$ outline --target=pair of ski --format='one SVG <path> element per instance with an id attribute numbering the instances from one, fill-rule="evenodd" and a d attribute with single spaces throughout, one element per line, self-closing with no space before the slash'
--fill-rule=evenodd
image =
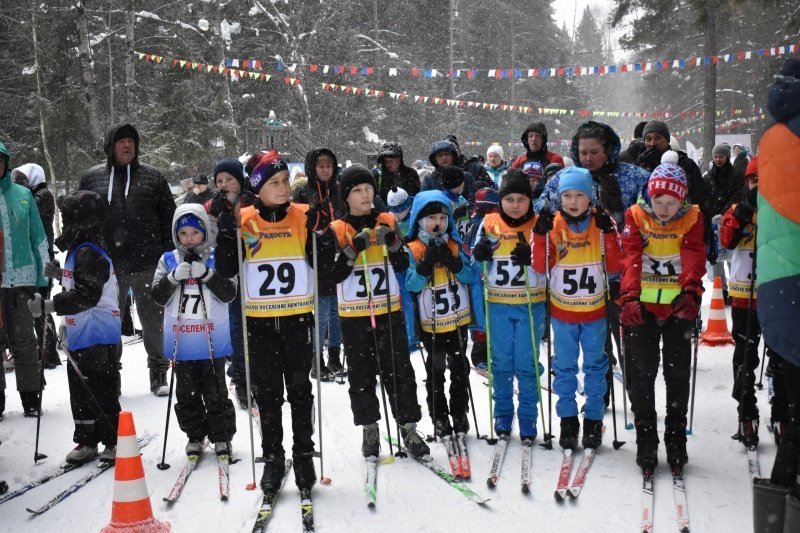
<path id="1" fill-rule="evenodd" d="M 96 464 L 96 468 L 83 476 L 77 480 L 64 490 L 52 498 L 43 505 L 37 508 L 27 508 L 26 510 L 34 516 L 38 516 L 49 510 L 69 496 L 109 469 L 114 466 L 114 462 L 108 461 L 101 461 Z M 73 464 L 69 463 L 62 465 L 59 469 L 31 482 L 24 486 L 14 491 L 4 495 L 0 500 L 0 504 L 23 494 L 34 488 L 63 475 L 91 462 L 91 460 L 83 463 Z M 148 434 L 137 439 L 138 443 L 140 449 L 148 445 L 151 441 L 155 439 L 155 435 Z"/>
<path id="2" fill-rule="evenodd" d="M 261 504 L 257 512 L 257 517 L 252 529 L 252 533 L 263 533 L 266 529 L 270 520 L 272 517 L 277 500 L 285 485 L 285 483 L 292 468 L 292 459 L 287 459 L 285 465 L 285 472 L 277 491 L 271 492 L 264 494 Z M 313 506 L 310 489 L 300 489 L 300 496 L 301 500 L 300 503 L 302 524 L 304 533 L 310 533 L 315 531 L 314 527 Z"/>
<path id="3" fill-rule="evenodd" d="M 673 491 L 675 507 L 675 517 L 680 533 L 689 533 L 689 519 L 684 476 L 682 468 L 674 468 L 672 472 L 673 480 Z M 642 504 L 641 527 L 642 533 L 653 533 L 654 483 L 654 471 L 649 469 L 643 470 L 642 493 Z"/>
<path id="4" fill-rule="evenodd" d="M 570 478 L 575 456 L 573 449 L 564 449 L 557 487 L 554 493 L 554 498 L 559 502 L 563 502 L 567 496 L 572 499 L 576 499 L 579 495 L 584 485 L 595 454 L 595 449 L 589 448 L 584 451 L 584 453 L 579 463 L 574 479 L 570 485 Z"/>
<path id="5" fill-rule="evenodd" d="M 450 468 L 454 478 L 457 480 L 471 480 L 471 465 L 466 443 L 466 433 L 456 433 L 455 436 L 449 435 L 441 438 L 447 452 Z"/>
<path id="6" fill-rule="evenodd" d="M 201 454 L 193 454 L 187 455 L 185 464 L 180 471 L 176 480 L 168 496 L 164 497 L 163 501 L 170 505 L 176 502 L 182 492 L 189 478 L 198 465 L 202 457 L 203 453 L 209 445 L 209 441 L 205 440 Z M 218 465 L 219 486 L 220 500 L 227 501 L 229 497 L 229 468 L 231 463 L 230 456 L 226 454 L 217 455 Z"/>
<path id="7" fill-rule="evenodd" d="M 489 475 L 487 479 L 487 486 L 494 489 L 498 484 L 509 440 L 509 436 L 504 434 L 498 437 L 491 463 Z M 532 459 L 533 439 L 522 439 L 521 474 L 520 482 L 521 484 L 521 489 L 524 494 L 529 494 L 531 486 L 531 478 L 530 474 Z"/>

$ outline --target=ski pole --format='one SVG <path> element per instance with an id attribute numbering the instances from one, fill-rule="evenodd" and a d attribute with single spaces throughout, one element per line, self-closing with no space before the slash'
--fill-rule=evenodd
<path id="1" fill-rule="evenodd" d="M 319 379 L 316 380 L 317 392 L 317 406 L 319 425 L 319 445 L 320 467 L 320 481 L 323 485 L 327 485 L 331 484 L 331 479 L 324 476 L 323 432 L 322 425 L 322 409 L 321 376 L 321 334 L 319 324 L 319 293 L 318 256 L 317 233 L 312 231 L 312 267 L 314 271 L 315 280 L 314 301 L 314 320 L 315 342 L 315 359 Z"/>
<path id="2" fill-rule="evenodd" d="M 79 380 L 92 403 L 97 413 L 113 432 L 117 432 L 117 428 L 112 423 L 102 408 L 88 384 L 87 379 L 81 371 L 77 363 L 68 351 L 66 353 L 68 362 L 72 367 Z"/>
<path id="3" fill-rule="evenodd" d="M 185 282 L 181 280 L 178 299 L 177 303 L 178 307 L 177 326 L 174 333 L 173 352 L 170 365 L 172 370 L 170 377 L 167 411 L 166 415 L 164 439 L 161 462 L 157 464 L 157 468 L 161 470 L 169 469 L 171 465 L 165 462 L 167 443 L 172 402 L 172 396 L 175 378 L 175 364 L 177 356 L 178 342 L 182 317 Z"/>
<path id="4" fill-rule="evenodd" d="M 699 343 L 699 338 L 702 327 L 702 321 L 699 314 L 695 320 L 695 326 L 693 334 L 694 350 L 691 389 L 690 416 L 689 421 L 689 426 L 685 433 L 692 436 L 693 424 L 694 404 L 698 357 Z"/>
<path id="5" fill-rule="evenodd" d="M 545 449 L 552 450 L 551 434 L 546 426 L 545 414 L 541 389 L 539 365 L 538 341 L 535 329 L 532 313 L 532 302 L 528 269 L 530 263 L 520 265 L 524 273 L 527 307 L 533 352 L 533 361 L 536 379 L 539 410 L 541 415 L 544 433 L 544 442 L 540 445 Z M 517 236 L 520 244 L 528 246 L 528 242 L 522 232 L 518 232 Z"/>
<path id="6" fill-rule="evenodd" d="M 760 391 L 763 389 L 763 381 L 764 371 L 766 356 L 766 347 L 767 349 L 766 343 L 764 343 L 762 351 L 761 368 L 759 381 L 756 385 Z"/>
<path id="7" fill-rule="evenodd" d="M 619 347 L 621 354 L 622 363 L 621 367 L 623 390 L 622 388 L 623 396 L 623 405 L 625 428 L 628 430 L 634 427 L 632 423 L 628 421 L 627 400 L 627 382 L 626 378 L 627 366 L 627 361 L 625 347 L 625 331 L 623 326 L 620 322 L 619 329 L 620 327 L 620 342 Z"/>
<path id="8" fill-rule="evenodd" d="M 436 369 L 436 310 L 435 291 L 433 279 L 431 279 L 428 285 L 431 292 L 431 326 L 432 330 L 431 335 L 431 350 L 428 357 L 430 365 L 430 394 L 431 400 L 430 413 L 434 428 L 433 437 L 425 440 L 429 442 L 436 440 L 436 377 L 435 373 Z M 431 278 L 435 275 L 432 272 Z"/>
<path id="9" fill-rule="evenodd" d="M 394 462 L 394 454 L 388 413 L 384 380 L 380 359 L 380 352 L 376 328 L 376 317 L 374 307 L 373 293 L 370 281 L 369 272 L 366 256 L 366 250 L 360 252 L 362 259 L 365 286 L 368 298 L 368 304 L 370 312 L 371 326 L 375 353 L 375 357 L 379 378 L 385 420 L 390 451 L 389 457 L 383 461 L 384 465 Z M 398 433 L 398 447 L 400 446 L 399 435 Z"/>
<path id="10" fill-rule="evenodd" d="M 607 336 L 611 336 L 610 325 L 610 321 L 608 316 L 609 288 L 608 276 L 606 263 L 605 240 L 605 234 L 600 230 L 601 262 L 604 286 L 603 290 L 606 326 L 606 332 Z M 615 450 L 619 450 L 625 443 L 625 441 L 618 441 L 616 413 L 615 390 L 613 377 L 612 376 L 610 394 L 611 398 L 614 439 L 612 445 Z M 607 353 L 606 355 L 610 363 L 610 358 Z M 602 210 L 598 206 L 598 211 Z"/>
<path id="11" fill-rule="evenodd" d="M 491 348 L 490 321 L 488 294 L 488 264 L 485 260 L 482 267 L 483 273 L 483 282 L 484 302 L 487 349 L 487 375 L 489 392 L 488 396 L 489 410 L 490 436 L 486 442 L 493 445 L 497 443 L 497 438 L 494 437 L 493 422 L 493 382 L 492 371 Z"/>
<path id="12" fill-rule="evenodd" d="M 243 339 L 243 348 L 245 363 L 245 371 L 248 415 L 250 445 L 251 451 L 251 462 L 252 482 L 246 485 L 246 490 L 254 490 L 257 486 L 256 482 L 254 441 L 253 422 L 253 401 L 251 384 L 249 350 L 249 342 L 247 326 L 246 305 L 246 291 L 244 265 L 242 249 L 243 244 L 240 224 L 236 224 L 236 243 L 239 280 L 238 287 L 240 299 L 242 331 Z M 263 431 L 259 425 L 259 432 Z"/>
<path id="13" fill-rule="evenodd" d="M 553 439 L 552 412 L 552 396 L 553 392 L 552 377 L 552 346 L 553 338 L 551 327 L 550 291 L 551 277 L 549 244 L 550 244 L 549 232 L 545 235 L 546 275 L 545 308 L 545 327 L 547 338 L 547 361 L 548 383 L 548 416 L 549 438 Z M 545 203 L 549 207 L 549 198 Z M 552 449 L 552 445 L 547 449 Z"/>
<path id="14" fill-rule="evenodd" d="M 40 426 L 43 403 L 44 373 L 44 340 L 45 336 L 44 332 L 45 328 L 43 323 L 42 333 L 38 341 L 40 370 L 39 395 L 39 405 L 37 411 L 37 419 L 35 443 L 34 461 L 35 465 L 39 460 L 47 459 L 47 455 L 39 452 L 39 448 Z M 46 316 L 43 312 L 41 316 L 42 321 L 46 323 Z"/>

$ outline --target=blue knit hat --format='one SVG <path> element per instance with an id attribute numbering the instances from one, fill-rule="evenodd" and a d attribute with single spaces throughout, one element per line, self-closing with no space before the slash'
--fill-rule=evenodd
<path id="1" fill-rule="evenodd" d="M 185 227 L 191 227 L 201 232 L 205 235 L 207 232 L 205 225 L 202 220 L 195 215 L 190 213 L 187 213 L 178 219 L 175 225 L 175 229 L 176 233 L 180 230 Z"/>
<path id="2" fill-rule="evenodd" d="M 560 195 L 569 190 L 577 190 L 586 194 L 589 198 L 593 200 L 593 187 L 591 174 L 587 169 L 580 167 L 573 166 L 567 168 L 559 173 L 559 178 L 558 193 Z"/>

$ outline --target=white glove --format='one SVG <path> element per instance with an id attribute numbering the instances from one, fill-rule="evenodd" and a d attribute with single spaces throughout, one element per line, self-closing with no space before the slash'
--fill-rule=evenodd
<path id="1" fill-rule="evenodd" d="M 192 272 L 192 268 L 190 263 L 186 262 L 182 262 L 171 272 L 168 275 L 168 279 L 173 285 L 177 285 L 184 281 L 188 280 L 191 276 Z"/>
<path id="2" fill-rule="evenodd" d="M 199 261 L 193 261 L 191 264 L 191 277 L 196 279 L 202 282 L 207 282 L 213 275 L 213 271 L 209 269 L 206 265 Z"/>
<path id="3" fill-rule="evenodd" d="M 32 299 L 27 302 L 29 308 L 33 317 L 37 318 L 45 314 L 50 314 L 54 312 L 54 305 L 52 300 L 43 300 L 41 294 L 35 293 Z"/>

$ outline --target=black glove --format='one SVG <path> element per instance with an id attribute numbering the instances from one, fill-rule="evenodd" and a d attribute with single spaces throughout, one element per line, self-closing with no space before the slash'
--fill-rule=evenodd
<path id="1" fill-rule="evenodd" d="M 519 241 L 511 253 L 511 259 L 513 265 L 520 266 L 531 266 L 531 246 L 526 241 L 523 233 L 518 231 L 518 239 Z"/>
<path id="2" fill-rule="evenodd" d="M 733 214 L 743 225 L 751 223 L 753 215 L 757 207 L 757 188 L 754 188 L 747 191 L 742 200 L 734 209 Z"/>
<path id="3" fill-rule="evenodd" d="M 254 205 L 257 198 L 253 192 L 249 190 L 244 190 L 239 198 L 239 204 L 241 208 L 248 207 Z"/>
<path id="4" fill-rule="evenodd" d="M 539 214 L 535 225 L 533 229 L 534 233 L 541 235 L 545 235 L 550 232 L 553 228 L 553 224 L 555 216 L 553 213 L 547 210 Z"/>
<path id="5" fill-rule="evenodd" d="M 306 228 L 310 231 L 316 232 L 319 236 L 326 231 L 330 224 L 330 217 L 328 211 L 322 207 L 310 206 L 306 213 Z"/>
<path id="6" fill-rule="evenodd" d="M 232 213 L 224 212 L 217 217 L 218 239 L 227 239 L 232 240 L 236 238 L 236 219 Z"/>
<path id="7" fill-rule="evenodd" d="M 218 191 L 216 195 L 212 199 L 208 210 L 208 214 L 214 217 L 219 217 L 221 213 L 230 212 L 232 211 L 232 206 L 228 201 L 226 197 L 226 192 Z"/>
<path id="8" fill-rule="evenodd" d="M 662 152 L 655 147 L 653 147 L 640 154 L 637 160 L 637 165 L 651 172 L 660 164 L 661 160 Z"/>
<path id="9" fill-rule="evenodd" d="M 463 219 L 467 216 L 468 208 L 467 204 L 463 204 L 458 207 L 455 210 L 453 214 L 455 221 L 459 221 Z"/>
<path id="10" fill-rule="evenodd" d="M 350 243 L 343 248 L 343 252 L 352 262 L 357 257 L 359 253 L 365 250 L 369 246 L 371 238 L 370 235 L 369 230 L 364 229 L 354 237 Z"/>
<path id="11" fill-rule="evenodd" d="M 602 233 L 607 234 L 613 232 L 615 228 L 613 220 L 611 216 L 605 211 L 597 211 L 594 213 L 595 223 L 598 228 Z"/>
<path id="12" fill-rule="evenodd" d="M 52 261 L 47 261 L 44 265 L 44 277 L 52 279 L 60 279 L 63 274 L 63 270 L 60 268 L 60 264 L 58 260 L 54 260 Z"/>
<path id="13" fill-rule="evenodd" d="M 494 249 L 495 249 L 493 244 L 489 239 L 483 238 L 475 244 L 472 251 L 473 258 L 477 261 L 483 262 L 491 260 L 493 256 Z"/>

